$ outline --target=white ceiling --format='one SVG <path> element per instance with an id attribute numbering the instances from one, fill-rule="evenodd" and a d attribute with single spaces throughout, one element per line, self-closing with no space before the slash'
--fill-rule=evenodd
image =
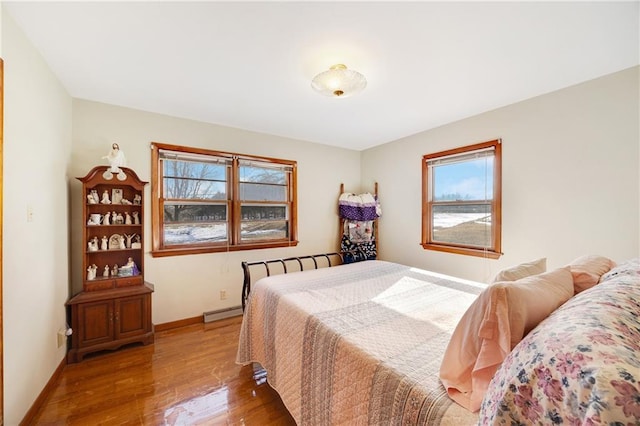
<path id="1" fill-rule="evenodd" d="M 617 3 L 571 2 L 566 3 L 482 2 L 143 2 L 3 2 L 4 8 L 36 46 L 71 96 L 265 133 L 360 150 L 639 64 L 639 1 Z M 324 98 L 310 88 L 311 77 L 339 62 L 364 74 L 369 84 L 360 95 L 343 99 Z"/>

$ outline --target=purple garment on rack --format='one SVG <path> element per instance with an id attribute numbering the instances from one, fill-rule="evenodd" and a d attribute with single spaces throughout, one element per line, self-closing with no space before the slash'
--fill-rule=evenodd
<path id="1" fill-rule="evenodd" d="M 339 214 L 342 218 L 361 221 L 375 220 L 379 216 L 378 213 L 377 202 L 373 195 L 367 193 L 358 195 L 347 193 L 340 194 L 339 203 Z"/>

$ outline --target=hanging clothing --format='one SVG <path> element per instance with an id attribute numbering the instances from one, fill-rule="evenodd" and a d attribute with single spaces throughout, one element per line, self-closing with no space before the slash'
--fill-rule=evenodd
<path id="1" fill-rule="evenodd" d="M 344 234 L 348 236 L 350 241 L 354 243 L 370 242 L 373 238 L 373 221 L 365 221 L 345 220 L 345 225 Z"/>
<path id="2" fill-rule="evenodd" d="M 346 219 L 363 221 L 374 220 L 380 216 L 380 208 L 376 199 L 372 194 L 366 193 L 358 195 L 350 193 L 342 193 L 339 198 L 339 216 Z"/>

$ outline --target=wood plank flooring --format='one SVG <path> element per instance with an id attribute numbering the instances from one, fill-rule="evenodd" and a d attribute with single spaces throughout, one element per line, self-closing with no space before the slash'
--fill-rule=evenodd
<path id="1" fill-rule="evenodd" d="M 242 316 L 210 323 L 192 325 L 156 333 L 154 345 L 134 346 L 85 358 L 82 363 L 66 365 L 57 384 L 35 416 L 33 424 L 40 425 L 281 425 L 296 425 L 277 394 L 268 384 L 263 370 L 234 364 Z"/>

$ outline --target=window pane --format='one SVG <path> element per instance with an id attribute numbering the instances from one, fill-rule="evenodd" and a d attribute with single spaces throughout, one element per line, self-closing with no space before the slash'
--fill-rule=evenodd
<path id="1" fill-rule="evenodd" d="M 164 198 L 171 199 L 200 199 L 223 200 L 227 200 L 226 189 L 226 182 L 207 181 L 175 178 L 164 178 Z"/>
<path id="2" fill-rule="evenodd" d="M 217 222 L 219 223 L 187 224 L 165 224 L 164 229 L 164 241 L 165 245 L 193 244 L 227 242 L 227 226 L 226 222 Z"/>
<path id="3" fill-rule="evenodd" d="M 433 237 L 433 241 L 439 243 L 447 243 L 492 248 L 491 206 L 486 204 L 466 204 L 464 205 L 434 205 L 432 211 Z"/>
<path id="4" fill-rule="evenodd" d="M 288 239 L 288 221 L 287 206 L 259 205 L 243 205 L 241 208 L 241 241 L 255 241 L 279 239 Z"/>
<path id="5" fill-rule="evenodd" d="M 244 201 L 287 201 L 287 186 L 262 184 L 242 183 L 240 185 L 240 199 Z"/>
<path id="6" fill-rule="evenodd" d="M 474 159 L 461 162 L 433 166 L 433 197 L 434 201 L 466 201 L 489 200 L 493 199 L 493 157 L 486 157 L 484 158 Z"/>
<path id="7" fill-rule="evenodd" d="M 193 204 L 171 204 L 167 203 L 164 207 L 164 223 L 179 223 L 202 222 L 225 221 L 227 220 L 227 205 Z"/>
<path id="8" fill-rule="evenodd" d="M 193 204 L 189 205 L 181 204 L 168 204 L 164 206 L 164 243 L 168 245 L 183 244 L 195 244 L 211 242 L 225 242 L 228 236 L 227 215 L 227 205 L 205 205 Z"/>
<path id="9" fill-rule="evenodd" d="M 163 160 L 164 186 L 164 198 L 175 199 L 227 199 L 226 188 L 226 173 L 227 167 L 223 164 L 201 163 L 189 161 L 168 160 Z"/>
<path id="10" fill-rule="evenodd" d="M 241 208 L 241 216 L 243 221 L 254 220 L 274 220 L 287 219 L 287 210 L 286 206 L 275 206 L 253 205 L 243 205 Z"/>
<path id="11" fill-rule="evenodd" d="M 239 170 L 241 182 L 267 183 L 274 184 L 285 185 L 287 182 L 286 171 L 280 169 L 268 167 L 261 167 L 254 165 L 241 165 Z"/>
<path id="12" fill-rule="evenodd" d="M 288 222 L 285 220 L 274 220 L 272 221 L 242 221 L 241 226 L 241 239 L 244 241 L 254 241 L 278 239 L 288 239 Z"/>

